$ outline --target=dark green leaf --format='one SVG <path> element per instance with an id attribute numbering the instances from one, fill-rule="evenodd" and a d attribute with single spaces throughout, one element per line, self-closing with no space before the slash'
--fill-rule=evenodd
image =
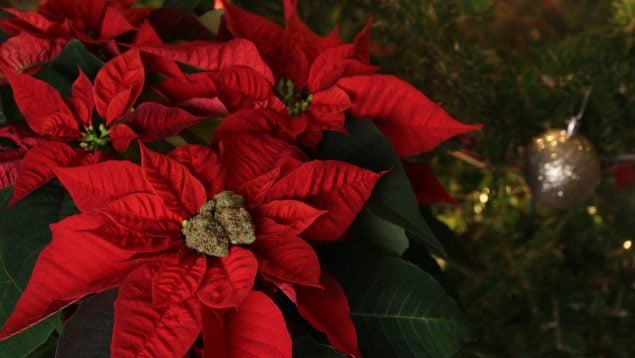
<path id="1" fill-rule="evenodd" d="M 377 184 L 372 196 L 367 204 L 367 208 L 376 216 L 400 226 L 413 235 L 413 237 L 426 245 L 432 252 L 444 256 L 445 252 L 442 246 L 431 231 L 419 212 L 419 208 L 415 196 L 400 160 L 387 140 L 370 120 L 352 118 L 347 121 L 347 129 L 351 135 L 333 132 L 327 133 L 318 150 L 317 155 L 320 159 L 331 159 L 342 160 L 371 170 L 378 171 L 391 170 Z M 389 236 L 386 240 L 394 240 L 395 238 Z M 355 226 L 353 230 L 358 230 Z"/>
<path id="2" fill-rule="evenodd" d="M 151 14 L 150 21 L 164 42 L 188 41 L 201 40 L 213 41 L 215 37 L 199 20 L 196 15 L 188 11 L 184 11 L 181 9 L 168 7 L 154 10 Z"/>
<path id="3" fill-rule="evenodd" d="M 165 0 L 163 7 L 167 7 L 174 8 L 186 11 L 192 11 L 203 1 L 201 0 Z"/>
<path id="4" fill-rule="evenodd" d="M 13 93 L 9 85 L 4 86 L 0 86 L 0 125 L 4 125 L 8 123 L 16 123 L 24 121 L 24 118 L 20 112 L 13 98 Z"/>
<path id="5" fill-rule="evenodd" d="M 70 96 L 72 83 L 78 75 L 78 68 L 81 68 L 89 78 L 94 78 L 99 70 L 104 64 L 101 60 L 87 50 L 83 44 L 79 40 L 74 40 L 64 47 L 64 48 L 52 63 L 43 65 L 41 69 L 33 76 L 48 83 L 58 90 L 63 96 Z"/>
<path id="6" fill-rule="evenodd" d="M 59 339 L 56 357 L 61 358 L 101 357 L 110 358 L 110 348 L 112 333 L 114 322 L 114 304 L 117 294 L 117 289 L 112 289 L 102 293 L 83 299 L 75 312 L 66 323 Z"/>
<path id="7" fill-rule="evenodd" d="M 336 351 L 328 345 L 320 344 L 316 342 L 308 336 L 304 336 L 293 339 L 293 357 L 302 358 L 345 358 L 346 356 Z"/>
<path id="8" fill-rule="evenodd" d="M 221 118 L 211 118 L 204 120 L 178 134 L 189 143 L 196 144 L 207 145 L 207 146 L 211 145 L 212 138 L 215 130 L 220 124 L 222 120 Z"/>
<path id="9" fill-rule="evenodd" d="M 26 357 L 30 358 L 47 358 L 54 357 L 55 355 L 57 344 L 57 334 L 53 333 L 49 337 L 45 343 L 40 346 Z"/>
<path id="10" fill-rule="evenodd" d="M 78 67 L 80 67 L 87 76 L 93 80 L 100 68 L 104 65 L 103 61 L 87 50 L 85 46 L 78 40 L 71 40 L 64 48 L 53 62 L 53 68 L 62 73 L 66 78 L 75 79 L 78 75 Z"/>
<path id="11" fill-rule="evenodd" d="M 205 13 L 199 17 L 199 20 L 208 30 L 214 34 L 218 34 L 219 29 L 221 22 L 222 16 L 224 12 L 223 10 L 212 10 Z"/>
<path id="12" fill-rule="evenodd" d="M 351 252 L 339 249 L 337 255 L 332 257 L 329 267 L 345 290 L 351 307 L 351 315 L 357 327 L 361 353 L 366 357 L 449 357 L 456 353 L 470 338 L 470 333 L 462 313 L 454 300 L 448 296 L 434 278 L 414 265 L 400 259 L 389 257 L 379 259 L 359 251 Z"/>
<path id="13" fill-rule="evenodd" d="M 409 242 L 404 229 L 401 227 L 383 219 L 377 216 L 368 208 L 364 208 L 359 214 L 352 227 L 353 232 L 368 245 L 373 250 L 384 255 L 400 257 L 409 246 Z"/>
<path id="14" fill-rule="evenodd" d="M 46 82 L 55 88 L 59 92 L 65 96 L 71 96 L 71 90 L 73 78 L 67 76 L 61 72 L 54 68 L 52 64 L 44 64 L 41 68 L 34 76 L 34 77 Z"/>
<path id="15" fill-rule="evenodd" d="M 5 32 L 0 30 L 0 43 L 2 43 L 9 39 L 9 37 Z"/>
<path id="16" fill-rule="evenodd" d="M 55 184 L 48 184 L 33 193 L 9 209 L 5 209 L 11 194 L 11 189 L 0 191 L 0 293 L 0 322 L 4 322 L 11 313 L 29 278 L 39 251 L 51 240 L 49 225 L 76 211 L 71 199 L 60 186 Z M 0 357 L 25 357 L 44 343 L 56 327 L 55 320 L 60 320 L 56 315 L 5 341 L 0 342 Z"/>
<path id="17" fill-rule="evenodd" d="M 200 73 L 205 71 L 194 66 L 183 63 L 177 63 L 178 66 L 182 72 L 187 74 Z"/>

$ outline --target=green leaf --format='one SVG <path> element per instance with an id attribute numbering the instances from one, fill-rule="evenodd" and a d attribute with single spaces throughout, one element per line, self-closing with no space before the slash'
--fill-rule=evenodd
<path id="1" fill-rule="evenodd" d="M 212 10 L 205 13 L 199 17 L 199 21 L 211 32 L 217 36 L 219 29 L 224 11 L 222 10 Z"/>
<path id="2" fill-rule="evenodd" d="M 78 75 L 78 67 L 80 67 L 87 76 L 92 79 L 96 76 L 98 71 L 104 64 L 104 62 L 87 50 L 83 43 L 78 40 L 71 40 L 64 48 L 53 62 L 52 67 L 68 78 L 75 79 Z"/>
<path id="3" fill-rule="evenodd" d="M 49 84 L 55 88 L 58 92 L 65 96 L 71 96 L 71 90 L 73 78 L 67 76 L 61 72 L 55 69 L 52 64 L 44 64 L 41 68 L 34 76 L 34 77 L 43 81 Z"/>
<path id="4" fill-rule="evenodd" d="M 360 349 L 364 357 L 452 357 L 471 336 L 463 314 L 454 300 L 448 296 L 434 278 L 414 265 L 400 259 L 389 257 L 379 259 L 360 252 L 347 252 L 339 248 L 335 256 L 331 256 L 329 268 L 337 278 L 347 294 L 351 308 L 351 316 L 357 327 Z"/>
<path id="5" fill-rule="evenodd" d="M 220 124 L 224 118 L 215 117 L 213 118 L 206 119 L 186 129 L 178 134 L 189 143 L 194 144 L 207 145 L 207 146 L 211 145 L 212 139 L 214 132 Z"/>
<path id="6" fill-rule="evenodd" d="M 201 0 L 165 0 L 163 7 L 167 7 L 174 8 L 186 11 L 192 11 L 203 1 Z"/>
<path id="7" fill-rule="evenodd" d="M 215 38 L 214 34 L 203 25 L 199 20 L 197 16 L 190 11 L 179 8 L 179 4 L 183 3 L 183 6 L 190 6 L 187 1 L 183 1 L 177 0 L 170 3 L 175 3 L 175 7 L 165 7 L 154 10 L 152 14 L 153 24 L 162 40 L 167 43 L 185 41 L 202 40 L 213 41 Z M 204 3 L 213 5 L 213 2 L 204 2 Z"/>
<path id="8" fill-rule="evenodd" d="M 356 234 L 373 250 L 383 255 L 400 257 L 409 246 L 409 242 L 405 230 L 401 227 L 390 222 L 382 219 L 374 214 L 370 209 L 364 208 L 359 214 L 352 226 L 352 231 Z"/>
<path id="9" fill-rule="evenodd" d="M 112 333 L 114 322 L 114 304 L 117 294 L 117 289 L 112 289 L 102 293 L 83 299 L 76 311 L 70 318 L 65 325 L 58 342 L 58 347 L 56 357 L 61 358 L 67 357 L 71 358 L 80 357 L 92 357 L 96 358 L 100 357 L 109 358 Z"/>
<path id="10" fill-rule="evenodd" d="M 407 176 L 399 158 L 388 141 L 370 120 L 352 118 L 347 121 L 347 129 L 350 135 L 334 132 L 327 132 L 317 151 L 317 156 L 321 159 L 331 159 L 342 160 L 375 171 L 391 170 L 379 180 L 371 197 L 367 204 L 367 208 L 376 216 L 401 227 L 411 234 L 414 238 L 424 244 L 434 253 L 445 256 L 444 248 L 434 235 L 419 212 L 419 207 Z M 395 246 L 403 247 L 403 238 L 396 236 L 386 237 L 386 240 L 400 240 L 402 243 Z M 355 224 L 353 230 L 359 230 Z"/>
<path id="11" fill-rule="evenodd" d="M 18 299 L 27 283 L 39 252 L 51 239 L 49 224 L 56 222 L 67 215 L 77 212 L 66 192 L 57 184 L 49 184 L 41 188 L 10 208 L 5 209 L 11 195 L 10 189 L 0 191 L 0 293 L 0 322 L 4 322 L 12 311 Z M 54 316 L 21 333 L 1 342 L 0 343 L 0 357 L 24 357 L 33 352 L 46 341 L 55 328 L 59 316 Z"/>
<path id="12" fill-rule="evenodd" d="M 31 358 L 46 358 L 55 357 L 55 354 L 57 346 L 57 334 L 52 334 L 43 345 L 39 346 L 34 352 L 31 353 L 26 357 Z"/>
<path id="13" fill-rule="evenodd" d="M 24 118 L 20 112 L 13 98 L 13 93 L 10 86 L 6 85 L 7 86 L 0 86 L 0 126 L 4 125 L 8 123 L 14 123 L 23 122 Z"/>
<path id="14" fill-rule="evenodd" d="M 48 83 L 58 90 L 63 96 L 70 96 L 72 83 L 77 77 L 79 73 L 78 68 L 81 68 L 90 79 L 94 78 L 99 70 L 105 64 L 101 60 L 87 50 L 83 44 L 77 40 L 71 40 L 64 48 L 52 63 L 43 65 L 42 68 L 33 76 Z"/>
<path id="15" fill-rule="evenodd" d="M 344 358 L 347 356 L 340 353 L 335 350 L 330 346 L 325 344 L 320 344 L 316 342 L 308 336 L 304 336 L 293 339 L 293 357 L 302 358 Z"/>

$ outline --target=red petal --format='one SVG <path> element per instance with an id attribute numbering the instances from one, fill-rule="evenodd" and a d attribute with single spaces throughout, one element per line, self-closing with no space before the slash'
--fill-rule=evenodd
<path id="1" fill-rule="evenodd" d="M 315 93 L 333 86 L 340 78 L 361 75 L 370 75 L 376 73 L 377 67 L 368 65 L 355 57 L 355 46 L 348 44 L 329 49 L 319 54 L 313 63 L 310 70 L 308 82 L 308 88 L 311 93 Z"/>
<path id="2" fill-rule="evenodd" d="M 321 283 L 325 288 L 303 287 L 300 286 L 296 288 L 297 306 L 300 314 L 316 329 L 326 334 L 332 346 L 339 351 L 346 353 L 355 357 L 361 357 L 357 342 L 357 336 L 355 326 L 350 316 L 350 310 L 347 297 L 336 279 L 325 271 L 322 271 Z"/>
<path id="3" fill-rule="evenodd" d="M 214 143 L 218 143 L 220 138 L 222 138 L 228 133 L 248 132 L 261 133 L 266 133 L 278 138 L 283 139 L 291 143 L 295 142 L 295 135 L 279 125 L 282 116 L 274 111 L 266 109 L 242 109 L 232 114 L 223 120 L 214 134 Z M 301 121 L 294 118 L 290 120 L 299 122 Z"/>
<path id="4" fill-rule="evenodd" d="M 135 35 L 134 44 L 141 45 L 164 45 L 162 40 L 148 20 L 144 20 L 139 26 Z"/>
<path id="5" fill-rule="evenodd" d="M 33 36 L 25 32 L 10 38 L 0 45 L 0 60 L 3 66 L 15 72 L 22 73 L 22 72 L 29 73 L 37 71 L 42 64 L 52 61 L 58 55 L 62 48 L 62 46 L 54 41 Z"/>
<path id="6" fill-rule="evenodd" d="M 427 204 L 441 202 L 446 202 L 454 205 L 456 201 L 444 188 L 427 165 L 423 162 L 415 163 L 404 161 L 403 163 L 407 174 L 409 178 L 418 202 L 423 204 Z"/>
<path id="7" fill-rule="evenodd" d="M 19 172 L 20 166 L 22 159 L 22 152 L 15 150 L 10 150 L 6 151 L 0 151 L 0 191 L 14 185 Z"/>
<path id="8" fill-rule="evenodd" d="M 249 68 L 243 67 L 235 67 L 213 74 L 212 77 L 216 84 L 219 97 L 228 108 L 232 109 L 251 108 L 256 106 L 257 102 L 268 100 L 273 94 L 272 86 L 266 78 Z"/>
<path id="9" fill-rule="evenodd" d="M 329 241 L 339 239 L 347 230 L 368 199 L 377 181 L 382 175 L 344 162 L 332 161 L 312 161 L 301 166 L 282 179 L 272 187 L 267 197 L 268 200 L 283 199 L 293 199 L 305 202 L 318 209 L 327 211 L 327 213 L 317 219 L 301 236 L 310 240 L 321 241 Z"/>
<path id="10" fill-rule="evenodd" d="M 207 269 L 207 259 L 205 255 L 199 255 L 189 251 L 182 257 L 178 258 L 172 262 L 166 262 L 154 275 L 152 282 L 152 289 L 153 305 L 157 307 L 176 305 L 186 300 L 194 295 L 200 286 Z"/>
<path id="11" fill-rule="evenodd" d="M 213 150 L 208 147 L 190 144 L 178 147 L 168 154 L 168 156 L 185 166 L 203 185 L 206 189 L 207 197 L 210 198 L 215 194 L 223 190 L 225 181 L 223 169 L 218 156 Z"/>
<path id="12" fill-rule="evenodd" d="M 304 40 L 303 46 L 305 51 L 311 59 L 311 62 L 320 53 L 330 48 L 340 45 L 341 43 L 338 36 L 338 28 L 334 29 L 328 36 L 320 36 L 314 33 L 299 17 L 297 11 L 297 0 L 284 0 L 284 7 L 286 31 L 288 33 L 297 33 L 301 35 L 300 38 Z"/>
<path id="13" fill-rule="evenodd" d="M 369 64 L 370 62 L 371 31 L 373 20 L 372 16 L 369 17 L 365 26 L 355 37 L 354 42 L 355 54 L 356 58 L 360 60 L 364 63 Z"/>
<path id="14" fill-rule="evenodd" d="M 111 124 L 115 121 L 122 118 L 129 113 L 133 105 L 139 96 L 143 88 L 145 76 L 142 62 L 138 50 L 132 49 L 122 55 L 116 57 L 107 63 L 101 68 L 96 77 L 94 83 L 95 105 L 99 114 L 106 120 L 107 124 Z"/>
<path id="15" fill-rule="evenodd" d="M 206 275 L 197 294 L 200 300 L 209 307 L 221 309 L 226 308 L 238 308 L 248 295 L 253 287 L 258 267 L 258 262 L 254 256 L 250 251 L 236 246 L 231 247 L 229 255 L 216 260 L 210 261 L 212 266 L 208 270 Z"/>
<path id="16" fill-rule="evenodd" d="M 147 235 L 124 229 L 119 225 L 114 225 L 111 219 L 105 215 L 97 212 L 90 212 L 82 214 L 86 217 L 90 217 L 94 225 L 82 229 L 82 231 L 88 231 L 100 237 L 118 247 L 125 250 L 134 251 L 139 253 L 152 252 L 163 250 L 173 246 L 175 242 L 173 237 L 152 237 Z"/>
<path id="17" fill-rule="evenodd" d="M 27 152 L 21 164 L 21 168 L 16 181 L 10 205 L 14 204 L 25 197 L 33 191 L 46 183 L 55 176 L 52 168 L 58 166 L 64 167 L 76 164 L 84 157 L 86 151 L 80 150 L 76 150 L 65 143 L 59 142 L 47 141 L 39 144 Z"/>
<path id="18" fill-rule="evenodd" d="M 241 67 L 250 68 L 264 77 L 270 84 L 274 83 L 273 74 L 267 65 L 261 58 L 256 47 L 252 42 L 241 39 L 236 39 L 226 42 L 216 43 L 218 42 L 195 41 L 169 47 L 165 46 L 137 46 L 140 51 L 172 59 L 178 62 L 188 64 L 207 71 L 220 71 L 235 67 Z"/>
<path id="19" fill-rule="evenodd" d="M 185 357 L 201 331 L 200 303 L 197 298 L 193 297 L 173 305 L 157 307 L 153 303 L 152 282 L 159 269 L 156 265 L 147 265 L 135 271 L 129 276 L 119 290 L 119 294 L 115 302 L 115 319 L 112 342 L 112 356 L 117 357 Z"/>
<path id="20" fill-rule="evenodd" d="M 298 38 L 302 34 L 291 34 L 289 30 L 285 31 L 285 43 L 281 77 L 283 78 L 290 79 L 297 88 L 305 88 L 307 85 L 311 62 L 301 45 L 304 41 Z"/>
<path id="21" fill-rule="evenodd" d="M 5 125 L 0 128 L 0 138 L 5 138 L 9 139 L 23 151 L 28 151 L 32 147 L 36 145 L 42 141 L 42 138 L 36 135 L 29 129 L 20 125 Z"/>
<path id="22" fill-rule="evenodd" d="M 224 14 L 224 18 L 228 27 L 233 36 L 249 40 L 255 44 L 265 61 L 277 72 L 280 67 L 283 51 L 283 42 L 284 32 L 281 26 L 266 18 L 245 11 L 231 4 L 227 1 L 223 1 Z"/>
<path id="23" fill-rule="evenodd" d="M 143 173 L 146 180 L 152 187 L 154 191 L 163 201 L 166 207 L 183 218 L 188 218 L 195 214 L 198 210 L 207 200 L 206 190 L 198 179 L 194 177 L 190 171 L 183 165 L 167 156 L 162 155 L 149 150 L 144 146 L 140 144 L 141 152 Z"/>
<path id="24" fill-rule="evenodd" d="M 186 77 L 175 61 L 164 57 L 144 52 L 140 53 L 146 70 L 146 72 L 155 72 L 163 74 L 170 78 L 181 80 L 186 80 Z M 146 20 L 138 27 L 133 44 L 138 45 L 154 45 L 163 46 L 163 42 L 149 21 Z"/>
<path id="25" fill-rule="evenodd" d="M 635 163 L 631 163 L 625 162 L 627 163 L 621 163 L 616 166 L 613 170 L 612 174 L 617 186 L 621 188 L 625 188 L 634 183 L 635 181 Z"/>
<path id="26" fill-rule="evenodd" d="M 14 99 L 18 107 L 33 131 L 42 136 L 49 136 L 58 138 L 62 140 L 70 140 L 77 139 L 80 134 L 78 124 L 74 117 L 72 112 L 68 107 L 57 90 L 47 83 L 27 75 L 19 74 L 14 73 L 5 69 L 5 73 L 13 90 Z"/>
<path id="27" fill-rule="evenodd" d="M 297 142 L 306 147 L 314 151 L 317 149 L 323 138 L 323 132 L 320 128 L 316 128 L 310 124 L 303 133 L 298 136 Z"/>
<path id="28" fill-rule="evenodd" d="M 126 18 L 118 9 L 109 6 L 106 10 L 104 15 L 99 34 L 99 38 L 103 40 L 108 39 L 112 39 L 127 32 L 133 31 L 135 29 Z"/>
<path id="29" fill-rule="evenodd" d="M 152 193 L 152 188 L 144 179 L 141 167 L 128 161 L 107 161 L 93 165 L 73 168 L 63 168 L 59 167 L 54 169 L 55 174 L 69 192 L 78 208 L 83 212 L 87 212 L 124 196 L 135 193 Z M 116 181 L 112 180 L 116 177 Z"/>
<path id="30" fill-rule="evenodd" d="M 202 116 L 197 116 L 179 108 L 175 108 L 167 107 L 161 104 L 152 102 L 145 102 L 137 107 L 126 122 L 139 136 L 140 140 L 145 141 L 152 141 L 164 139 L 181 131 L 197 123 L 206 118 Z M 214 114 L 217 115 L 223 115 L 227 112 Z"/>
<path id="31" fill-rule="evenodd" d="M 319 260 L 313 248 L 303 240 L 298 237 L 289 236 L 283 237 L 260 236 L 260 232 L 265 232 L 270 231 L 266 220 L 257 220 L 256 225 L 257 239 L 251 246 L 256 253 L 259 261 L 259 269 L 262 274 L 276 279 L 295 284 L 313 286 L 319 287 L 320 271 Z"/>
<path id="32" fill-rule="evenodd" d="M 254 209 L 253 213 L 255 217 L 262 218 L 267 218 L 272 220 L 283 228 L 285 234 L 292 236 L 297 236 L 310 226 L 317 218 L 326 213 L 326 211 L 319 210 L 314 208 L 309 205 L 299 201 L 293 200 L 275 200 L 263 204 Z M 264 235 L 261 231 L 258 235 Z M 274 234 L 283 234 L 277 232 Z M 272 234 L 268 232 L 267 234 Z"/>
<path id="33" fill-rule="evenodd" d="M 16 9 L 10 8 L 4 8 L 2 9 L 15 17 L 15 19 L 10 20 L 17 20 L 22 23 L 26 25 L 26 28 L 31 28 L 39 31 L 45 33 L 54 26 L 54 23 L 50 21 L 45 17 L 35 12 L 20 11 Z M 21 30 L 25 30 L 23 27 Z"/>
<path id="34" fill-rule="evenodd" d="M 213 98 L 217 97 L 217 92 L 215 80 L 212 77 L 212 73 L 205 72 L 201 73 L 185 74 L 185 79 L 169 78 L 159 84 L 153 86 L 153 89 L 173 103 L 181 103 L 196 98 Z"/>
<path id="35" fill-rule="evenodd" d="M 243 302 L 238 310 L 227 312 L 224 316 L 216 311 L 205 310 L 204 320 L 203 339 L 205 345 L 203 357 L 292 357 L 292 341 L 282 313 L 271 299 L 261 292 L 252 291 Z"/>
<path id="36" fill-rule="evenodd" d="M 42 2 L 38 5 L 37 12 L 45 16 L 49 19 L 62 22 L 66 19 L 76 19 L 81 21 L 85 26 L 85 30 L 97 30 L 103 16 L 106 5 L 106 0 L 93 0 L 89 1 L 81 0 L 47 0 Z"/>
<path id="37" fill-rule="evenodd" d="M 112 141 L 112 146 L 114 150 L 121 153 L 126 151 L 132 141 L 138 138 L 137 133 L 125 124 L 116 124 L 109 129 L 110 137 Z"/>
<path id="38" fill-rule="evenodd" d="M 110 218 L 114 224 L 118 225 L 125 229 L 152 236 L 171 237 L 179 237 L 181 233 L 181 224 L 182 218 L 169 211 L 164 205 L 160 197 L 153 194 L 138 193 L 125 196 L 96 209 Z"/>
<path id="39" fill-rule="evenodd" d="M 103 240 L 98 236 L 86 231 L 80 231 L 84 227 L 93 225 L 84 215 L 75 215 L 51 226 L 53 237 L 52 241 L 39 255 L 28 284 L 0 334 L 0 339 L 14 334 L 42 320 L 85 295 L 97 293 L 115 286 L 124 278 L 131 264 L 126 261 L 132 254 L 115 247 Z"/>
<path id="40" fill-rule="evenodd" d="M 279 166 L 264 174 L 245 182 L 239 187 L 237 191 L 246 198 L 246 205 L 249 210 L 260 205 L 266 196 L 271 187 L 278 179 L 283 171 L 282 167 Z"/>
<path id="41" fill-rule="evenodd" d="M 345 118 L 344 111 L 351 107 L 351 103 L 350 99 L 346 93 L 337 87 L 332 87 L 326 90 L 318 92 L 314 94 L 308 113 L 311 117 L 311 125 L 322 130 L 328 130 L 345 132 Z"/>
<path id="42" fill-rule="evenodd" d="M 282 140 L 266 135 L 260 135 L 248 133 L 235 134 L 231 135 L 228 133 L 222 140 L 220 144 L 221 152 L 221 160 L 226 171 L 227 175 L 227 187 L 232 190 L 238 189 L 242 184 L 266 173 L 288 161 L 297 162 L 301 162 L 306 160 L 306 155 L 298 148 Z"/>
<path id="43" fill-rule="evenodd" d="M 342 79 L 336 84 L 350 95 L 353 106 L 348 113 L 356 116 L 370 118 L 374 120 L 378 127 L 389 139 L 400 157 L 405 157 L 419 154 L 430 150 L 449 138 L 468 131 L 479 129 L 482 125 L 469 125 L 458 122 L 452 118 L 438 105 L 429 100 L 426 96 L 409 84 L 395 77 L 387 75 L 373 75 L 371 76 L 359 76 Z"/>
<path id="44" fill-rule="evenodd" d="M 209 117 L 210 116 L 217 116 L 224 117 L 230 114 L 223 102 L 219 98 L 216 97 L 212 98 L 191 98 L 178 104 L 179 108 L 181 108 L 191 113 L 196 115 Z"/>
<path id="45" fill-rule="evenodd" d="M 78 77 L 74 82 L 72 86 L 72 95 L 74 111 L 76 115 L 76 119 L 83 125 L 87 126 L 92 124 L 92 115 L 94 106 L 93 89 L 91 81 L 80 68 Z"/>

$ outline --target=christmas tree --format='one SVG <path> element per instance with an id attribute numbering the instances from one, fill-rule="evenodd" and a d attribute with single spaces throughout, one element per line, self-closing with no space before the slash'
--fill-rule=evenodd
<path id="1" fill-rule="evenodd" d="M 404 165 L 420 205 L 420 215 L 442 246 L 423 245 L 411 229 L 375 217 L 376 194 L 358 215 L 346 240 L 335 245 L 315 246 L 321 261 L 341 283 L 351 305 L 350 315 L 357 327 L 360 349 L 365 356 L 451 356 L 470 357 L 609 356 L 626 357 L 635 356 L 635 231 L 632 226 L 635 215 L 635 0 L 580 1 L 566 0 L 331 0 L 317 1 L 298 0 L 298 16 L 319 35 L 326 36 L 336 27 L 345 43 L 358 42 L 356 35 L 371 25 L 370 63 L 379 66 L 379 73 L 399 76 L 426 94 L 453 117 L 465 123 L 483 123 L 483 129 L 456 137 L 425 153 L 398 157 L 374 125 L 349 115 L 347 126 L 350 137 L 339 133 L 327 133 L 311 159 L 345 161 L 376 172 Z M 0 342 L 0 352 L 20 352 L 19 356 L 75 355 L 101 345 L 109 348 L 113 305 L 117 292 L 110 291 L 84 299 L 27 331 L 21 338 Z M 135 6 L 165 7 L 193 14 L 181 18 L 164 9 L 156 10 L 151 21 L 160 37 L 169 44 L 198 40 L 227 41 L 239 32 L 212 1 L 189 0 L 137 1 Z M 357 353 L 350 339 L 339 340 L 336 333 L 294 304 L 289 286 L 280 285 L 273 298 L 285 317 L 293 338 L 293 356 L 341 356 L 338 352 Z M 54 183 L 26 197 L 23 208 L 33 208 L 33 201 L 45 203 L 32 211 L 8 210 L 0 231 L 18 237 L 20 232 L 11 228 L 11 220 L 27 221 L 55 209 L 56 218 L 43 227 L 77 211 L 70 198 Z M 371 322 L 368 305 L 377 305 L 378 319 L 400 315 L 383 306 L 385 294 L 406 306 L 427 307 L 432 314 L 406 317 L 420 325 L 400 336 L 403 322 Z M 152 149 L 162 154 L 185 143 L 197 143 L 218 126 L 218 121 L 207 121 L 162 142 L 152 143 Z M 284 25 L 286 19 L 282 1 L 236 0 L 230 3 Z M 310 108 L 311 97 L 294 89 L 294 83 L 280 82 L 275 89 L 291 114 Z M 108 48 L 97 50 L 88 46 L 97 57 L 81 52 L 82 70 L 97 59 L 91 79 L 110 58 Z M 52 60 L 34 76 L 64 89 L 52 68 L 61 72 L 62 61 Z M 20 117 L 6 86 L 2 98 L 4 115 L 9 119 Z M 108 335 L 85 335 L 98 329 L 88 323 L 102 310 Z M 1 5 L 33 10 L 37 2 L 7 1 Z M 97 130 L 92 128 L 86 146 L 102 146 Z M 13 306 L 22 288 L 7 290 L 4 299 Z M 410 283 L 417 297 L 393 296 Z M 26 284 L 29 269 L 7 267 L 21 273 L 18 286 Z M 188 354 L 201 355 L 204 338 L 196 341 Z M 189 75 L 198 70 L 188 61 L 178 67 Z M 77 172 L 67 169 L 58 175 L 62 184 Z M 0 244 L 0 259 L 14 246 Z M 273 280 L 257 289 L 265 292 L 279 282 Z M 2 191 L 0 204 L 8 203 L 11 193 Z M 195 222 L 206 215 L 203 209 L 188 221 Z M 546 141 L 547 156 L 541 157 L 541 141 Z M 435 332 L 435 316 L 445 320 Z M 71 41 L 72 51 L 87 50 Z M 149 278 L 147 273 L 134 276 L 140 282 Z M 249 302 L 263 300 L 262 295 L 252 295 Z M 156 154 L 142 147 L 146 159 Z M 139 152 L 124 158 L 139 161 Z M 364 155 L 351 152 L 359 148 L 369 151 Z M 575 135 L 568 125 L 576 118 Z M 39 249 L 46 243 L 41 237 L 36 240 Z M 424 336 L 402 340 L 411 333 Z M 366 289 L 372 292 L 365 308 Z M 2 309 L 3 322 L 11 310 Z M 126 33 L 117 40 L 131 41 Z M 575 178 L 572 185 L 561 177 Z M 153 86 L 160 81 L 147 77 Z M 138 101 L 155 100 L 147 95 Z M 219 197 L 208 200 L 217 206 Z"/>
<path id="2" fill-rule="evenodd" d="M 419 1 L 356 1 L 303 2 L 303 14 L 315 28 L 329 29 L 339 23 L 343 34 L 351 34 L 361 27 L 367 14 L 373 14 L 373 56 L 384 72 L 397 73 L 426 92 L 456 118 L 484 123 L 484 129 L 471 139 L 449 145 L 426 159 L 459 205 L 437 204 L 423 210 L 430 211 L 429 222 L 448 250 L 449 260 L 437 260 L 449 291 L 457 296 L 473 324 L 477 339 L 463 350 L 464 356 L 630 356 L 634 355 L 635 263 L 632 246 L 635 190 L 632 185 L 635 135 L 635 2 L 631 0 L 584 2 L 562 0 L 540 1 L 513 0 Z M 578 111 L 588 88 L 593 90 L 579 130 L 598 150 L 602 164 L 601 183 L 592 197 L 569 210 L 549 209 L 532 199 L 526 174 L 527 148 L 532 138 L 551 128 L 566 128 L 567 120 Z M 281 10 L 265 2 L 241 2 L 262 13 L 279 14 Z"/>
<path id="3" fill-rule="evenodd" d="M 635 337 L 631 326 L 635 307 L 635 269 L 633 218 L 635 214 L 635 189 L 633 183 L 635 136 L 635 0 L 618 0 L 597 2 L 504 0 L 420 1 L 400 0 L 301 2 L 302 16 L 324 34 L 337 24 L 346 38 L 364 25 L 368 13 L 373 15 L 373 58 L 383 72 L 400 74 L 442 104 L 456 118 L 485 124 L 480 134 L 445 147 L 426 159 L 458 205 L 438 204 L 422 209 L 428 213 L 428 221 L 449 252 L 449 259 L 437 259 L 447 290 L 458 297 L 475 329 L 476 340 L 463 349 L 464 356 L 632 356 L 635 352 Z M 547 208 L 533 200 L 527 178 L 528 144 L 548 129 L 566 129 L 568 119 L 579 111 L 585 92 L 593 88 L 579 130 L 596 147 L 602 162 L 601 183 L 592 196 L 576 207 L 561 210 Z M 240 1 L 245 7 L 274 16 L 281 13 L 280 8 L 268 2 Z"/>

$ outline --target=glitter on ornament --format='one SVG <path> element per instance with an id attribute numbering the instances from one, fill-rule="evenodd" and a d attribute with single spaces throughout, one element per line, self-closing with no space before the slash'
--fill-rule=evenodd
<path id="1" fill-rule="evenodd" d="M 570 136 L 566 130 L 550 130 L 533 139 L 528 149 L 528 182 L 531 190 L 537 202 L 545 206 L 556 209 L 563 209 L 578 206 L 588 199 L 594 192 L 600 178 L 600 161 L 596 152 L 592 145 L 584 136 L 577 134 Z"/>

